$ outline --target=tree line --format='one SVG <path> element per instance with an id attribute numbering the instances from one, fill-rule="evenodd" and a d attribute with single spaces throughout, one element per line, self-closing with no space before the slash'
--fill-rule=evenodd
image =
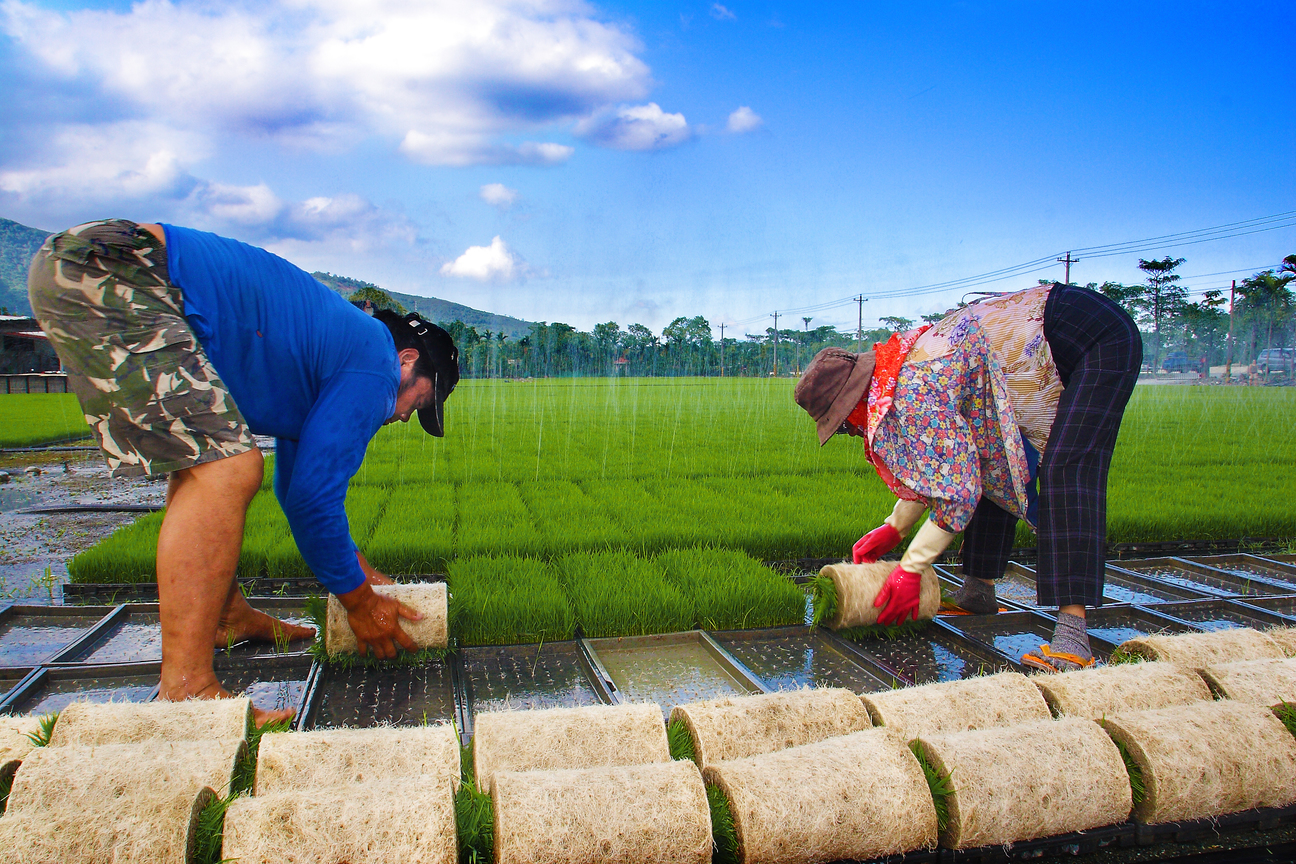
<path id="1" fill-rule="evenodd" d="M 813 317 L 801 318 L 803 328 L 772 328 L 716 340 L 712 325 L 704 316 L 678 317 L 657 334 L 639 322 L 623 328 L 615 321 L 599 323 L 587 333 L 563 322 L 533 322 L 527 334 L 519 338 L 454 321 L 438 323 L 450 333 L 459 349 L 464 377 L 659 376 L 720 376 L 748 377 L 797 374 L 820 349 L 831 346 L 859 350 L 921 323 L 934 323 L 953 310 L 911 318 L 888 315 L 860 336 L 828 326 L 810 327 Z M 1089 283 L 1086 287 L 1106 295 L 1129 312 L 1144 333 L 1145 361 L 1156 370 L 1170 351 L 1185 351 L 1195 367 L 1204 357 L 1208 365 L 1250 363 L 1263 348 L 1292 346 L 1296 328 L 1296 302 L 1291 285 L 1296 275 L 1296 255 L 1290 255 L 1278 269 L 1265 270 L 1238 282 L 1230 316 L 1228 290 L 1208 290 L 1200 301 L 1191 302 L 1176 270 L 1186 261 L 1182 257 L 1138 261 L 1145 278 L 1140 283 Z M 351 294 L 351 299 L 404 313 L 404 307 L 380 289 L 369 285 Z M 1231 323 L 1234 331 L 1231 352 L 1228 337 Z"/>

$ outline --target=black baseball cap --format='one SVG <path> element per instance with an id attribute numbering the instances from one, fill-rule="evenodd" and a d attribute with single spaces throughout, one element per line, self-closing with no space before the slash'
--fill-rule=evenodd
<path id="1" fill-rule="evenodd" d="M 444 437 L 444 403 L 459 381 L 458 350 L 448 332 L 435 324 L 423 320 L 415 312 L 404 316 L 403 322 L 410 330 L 419 351 L 426 358 L 434 371 L 433 403 L 417 411 L 419 422 L 427 433 L 437 437 Z"/>

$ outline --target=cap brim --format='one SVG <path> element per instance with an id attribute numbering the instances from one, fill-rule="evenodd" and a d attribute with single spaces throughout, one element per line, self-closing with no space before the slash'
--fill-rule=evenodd
<path id="1" fill-rule="evenodd" d="M 421 426 L 429 434 L 436 437 L 444 437 L 444 397 L 434 397 L 433 403 L 426 408 L 420 409 L 416 412 Z"/>
<path id="2" fill-rule="evenodd" d="M 829 409 L 816 423 L 821 447 L 838 432 L 842 424 L 852 412 L 867 392 L 875 366 L 875 357 L 872 351 L 858 354 L 856 363 L 848 379 Z"/>

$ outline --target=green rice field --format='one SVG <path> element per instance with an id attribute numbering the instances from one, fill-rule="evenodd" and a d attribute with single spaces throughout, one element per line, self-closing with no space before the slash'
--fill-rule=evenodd
<path id="1" fill-rule="evenodd" d="M 23 447 L 88 438 L 90 433 L 75 395 L 58 393 L 41 394 L 0 394 L 0 447 Z"/>
<path id="2" fill-rule="evenodd" d="M 416 424 L 387 426 L 376 437 L 348 495 L 347 509 L 355 542 L 378 569 L 394 573 L 450 572 L 452 591 L 468 606 L 481 603 L 469 585 L 501 571 L 500 558 L 541 562 L 542 568 L 507 563 L 511 579 L 543 586 L 555 599 L 562 588 L 585 632 L 593 632 L 594 579 L 625 575 L 611 595 L 643 592 L 665 616 L 720 627 L 741 622 L 744 609 L 725 609 L 704 580 L 693 577 L 706 555 L 740 551 L 746 560 L 848 555 L 852 542 L 886 516 L 894 500 L 864 460 L 860 442 L 837 437 L 820 449 L 808 418 L 792 402 L 790 379 L 688 379 L 464 381 L 448 403 L 446 439 L 430 438 Z M 1109 542 L 1296 536 L 1296 510 L 1289 501 L 1296 470 L 1296 389 L 1140 386 L 1127 411 L 1112 470 L 1109 494 Z M 74 581 L 151 581 L 159 513 L 126 527 L 70 562 Z M 240 575 L 309 576 L 273 497 L 267 486 L 249 511 Z M 556 600 L 542 627 L 519 617 L 515 632 L 567 632 L 569 615 Z M 597 625 L 597 632 L 646 632 L 623 620 Z M 1034 536 L 1022 526 L 1017 545 L 1032 545 Z M 757 581 L 730 594 L 762 590 Z"/>

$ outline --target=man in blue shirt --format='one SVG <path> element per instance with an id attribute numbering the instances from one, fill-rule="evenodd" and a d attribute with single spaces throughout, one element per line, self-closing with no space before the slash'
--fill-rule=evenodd
<path id="1" fill-rule="evenodd" d="M 32 261 L 28 290 L 36 316 L 57 350 L 114 476 L 169 474 L 167 510 L 158 540 L 157 573 L 163 648 L 160 696 L 166 699 L 227 697 L 212 668 L 212 649 L 241 639 L 288 640 L 310 637 L 311 630 L 280 622 L 248 606 L 234 580 L 247 506 L 261 487 L 263 463 L 252 433 L 276 437 L 274 489 L 304 559 L 321 583 L 342 601 L 362 652 L 386 659 L 414 646 L 398 619 L 417 620 L 418 614 L 371 588 L 391 580 L 370 568 L 350 538 L 343 506 L 349 481 L 359 467 L 370 439 L 385 422 L 407 422 L 415 412 L 427 433 L 443 435 L 443 403 L 458 381 L 457 349 L 445 331 L 416 317 L 380 312 L 370 317 L 282 258 L 240 242 L 185 228 L 108 220 L 84 225 L 50 237 Z M 258 712 L 258 722 L 292 716 L 287 712 Z"/>

